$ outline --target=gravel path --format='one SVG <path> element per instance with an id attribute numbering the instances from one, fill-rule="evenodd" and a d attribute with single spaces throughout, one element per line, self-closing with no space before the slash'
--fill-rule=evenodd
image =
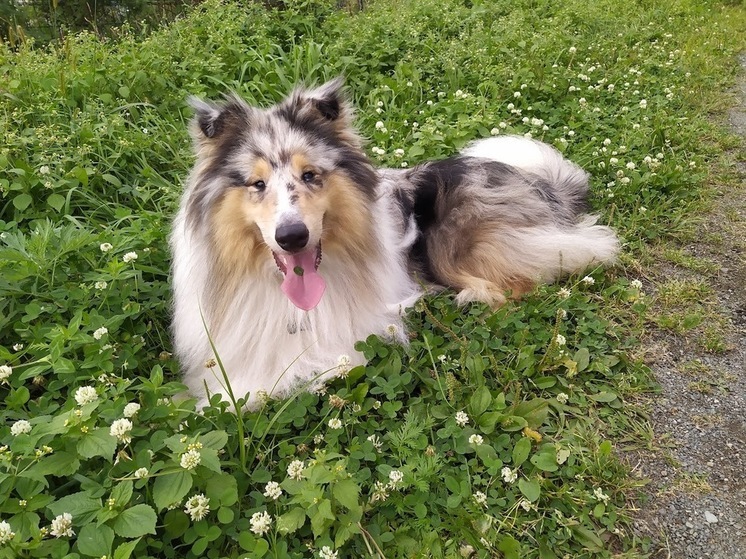
<path id="1" fill-rule="evenodd" d="M 733 154 L 733 164 L 740 171 L 740 186 L 725 188 L 698 232 L 698 242 L 682 247 L 686 253 L 713 264 L 711 272 L 698 272 L 665 265 L 655 272 L 658 281 L 679 278 L 686 280 L 704 279 L 714 291 L 712 298 L 716 311 L 724 317 L 726 350 L 718 353 L 708 353 L 690 335 L 678 336 L 657 332 L 648 351 L 651 367 L 661 387 L 661 394 L 651 398 L 650 411 L 654 434 L 651 452 L 636 453 L 637 469 L 641 477 L 651 480 L 645 489 L 646 498 L 640 505 L 636 527 L 639 534 L 651 537 L 655 543 L 653 559 L 746 559 L 746 163 Z M 744 70 L 736 92 L 741 103 L 728 115 L 732 129 L 746 140 L 746 58 L 745 54 L 740 60 Z"/>

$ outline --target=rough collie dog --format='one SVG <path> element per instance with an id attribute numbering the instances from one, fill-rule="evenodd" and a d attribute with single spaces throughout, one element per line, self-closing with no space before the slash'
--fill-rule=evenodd
<path id="1" fill-rule="evenodd" d="M 422 285 L 455 289 L 458 304 L 480 301 L 496 307 L 544 282 L 613 260 L 620 247 L 614 232 L 586 214 L 587 174 L 548 145 L 520 137 L 500 137 L 478 141 L 454 157 L 402 169 L 376 169 L 361 148 L 362 141 L 352 126 L 352 109 L 342 91 L 342 80 L 334 80 L 315 89 L 297 89 L 278 105 L 265 109 L 253 107 L 234 95 L 218 103 L 191 100 L 196 113 L 191 126 L 197 160 L 189 179 L 172 232 L 175 348 L 190 389 L 205 404 L 210 394 L 228 394 L 221 371 L 214 365 L 217 354 L 237 399 L 246 395 L 250 406 L 261 391 L 279 397 L 300 386 L 308 388 L 365 360 L 353 345 L 373 333 L 405 342 L 403 311 L 422 295 Z"/>

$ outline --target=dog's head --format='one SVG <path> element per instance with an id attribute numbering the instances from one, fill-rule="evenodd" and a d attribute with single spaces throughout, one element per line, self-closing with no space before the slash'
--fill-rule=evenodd
<path id="1" fill-rule="evenodd" d="M 192 99 L 191 103 L 196 112 L 191 128 L 196 147 L 197 163 L 191 177 L 186 204 L 187 223 L 194 227 L 207 227 L 219 266 L 224 273 L 234 276 L 249 273 L 272 258 L 284 276 L 282 289 L 296 306 L 308 310 L 317 305 L 326 286 L 318 271 L 323 251 L 359 252 L 369 245 L 369 205 L 376 195 L 377 174 L 361 149 L 361 140 L 352 127 L 352 108 L 342 92 L 342 79 L 336 79 L 315 89 L 296 88 L 283 102 L 267 109 L 252 107 L 235 95 L 228 96 L 223 102 L 213 103 Z"/>

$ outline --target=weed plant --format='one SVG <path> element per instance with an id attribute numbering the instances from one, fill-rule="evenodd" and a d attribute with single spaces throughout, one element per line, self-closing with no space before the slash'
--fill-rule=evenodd
<path id="1" fill-rule="evenodd" d="M 347 370 L 340 355 L 341 376 L 320 393 L 301 392 L 284 401 L 266 400 L 259 410 L 238 414 L 243 394 L 199 411 L 187 396 L 170 352 L 167 232 L 192 156 L 186 129 L 188 95 L 216 98 L 231 89 L 258 105 L 276 102 L 298 82 L 314 83 L 343 74 L 356 103 L 369 155 L 380 165 L 403 167 L 452 154 L 472 139 L 507 133 L 529 135 L 552 144 L 591 173 L 594 207 L 626 240 L 625 264 L 643 243 L 674 235 L 698 207 L 722 133 L 704 117 L 723 103 L 718 91 L 732 78 L 734 48 L 743 44 L 744 10 L 712 1 L 676 0 L 664 3 L 423 0 L 404 2 L 379 0 L 354 16 L 323 0 L 287 1 L 282 10 L 209 0 L 178 21 L 144 38 L 124 29 L 116 42 L 81 34 L 46 48 L 0 46 L 0 117 L 4 132 L 0 154 L 0 558 L 202 558 L 490 557 L 523 558 L 643 557 L 647 543 L 635 540 L 629 528 L 629 504 L 636 486 L 614 453 L 644 423 L 629 396 L 649 388 L 647 370 L 633 355 L 647 304 L 639 282 L 625 278 L 623 266 L 544 288 L 494 313 L 479 305 L 456 309 L 449 292 L 423 300 L 409 315 L 410 344 L 405 348 L 374 337 L 359 343 L 370 365 Z"/>

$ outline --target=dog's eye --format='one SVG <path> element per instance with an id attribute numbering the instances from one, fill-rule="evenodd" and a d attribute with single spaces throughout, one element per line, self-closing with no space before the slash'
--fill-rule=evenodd
<path id="1" fill-rule="evenodd" d="M 261 191 L 263 191 L 266 187 L 265 181 L 259 180 L 251 184 L 250 186 L 253 186 L 256 190 Z"/>
<path id="2" fill-rule="evenodd" d="M 311 171 L 307 171 L 302 174 L 301 179 L 305 182 L 307 183 L 312 181 L 316 176 L 317 175 L 313 172 Z"/>

